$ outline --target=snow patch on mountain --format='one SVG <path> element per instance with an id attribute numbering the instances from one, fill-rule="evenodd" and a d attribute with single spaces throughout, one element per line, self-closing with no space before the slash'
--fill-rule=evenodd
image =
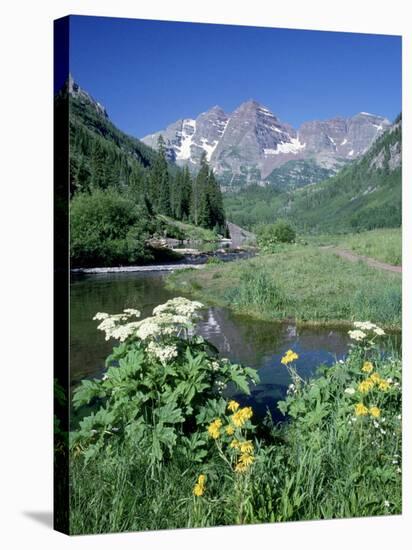
<path id="1" fill-rule="evenodd" d="M 186 160 L 190 159 L 191 155 L 191 147 L 193 143 L 193 137 L 196 130 L 196 121 L 193 119 L 184 119 L 182 125 L 181 139 L 181 143 L 180 147 L 176 147 L 176 160 Z M 193 131 L 186 131 L 191 128 Z"/>
<path id="2" fill-rule="evenodd" d="M 291 138 L 291 142 L 285 142 L 279 143 L 276 149 L 264 149 L 264 153 L 266 156 L 282 154 L 297 154 L 307 146 L 301 143 L 298 138 Z"/>

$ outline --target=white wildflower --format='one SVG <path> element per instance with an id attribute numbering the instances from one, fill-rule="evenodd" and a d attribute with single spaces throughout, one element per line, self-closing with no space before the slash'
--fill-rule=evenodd
<path id="1" fill-rule="evenodd" d="M 390 507 L 390 502 L 387 500 L 384 501 L 384 506 L 386 507 Z"/>
<path id="2" fill-rule="evenodd" d="M 372 330 L 376 328 L 377 326 L 369 321 L 359 322 L 359 321 L 353 323 L 355 327 L 364 330 Z"/>
<path id="3" fill-rule="evenodd" d="M 354 340 L 357 341 L 362 341 L 367 336 L 366 333 L 361 330 L 354 330 L 352 331 L 348 331 L 349 337 Z"/>
<path id="4" fill-rule="evenodd" d="M 160 345 L 152 341 L 148 344 L 147 349 L 148 353 L 152 355 L 158 359 L 163 365 L 170 361 L 178 355 L 177 347 L 173 345 Z"/>
<path id="5" fill-rule="evenodd" d="M 220 369 L 220 365 L 218 361 L 213 361 L 211 364 L 212 370 L 214 371 L 218 371 Z"/>
<path id="6" fill-rule="evenodd" d="M 355 389 L 351 387 L 349 387 L 344 390 L 344 393 L 351 395 L 355 394 Z"/>
<path id="7" fill-rule="evenodd" d="M 196 301 L 192 301 L 187 299 L 183 297 L 176 297 L 176 298 L 169 300 L 165 303 L 158 306 L 153 309 L 153 315 L 156 316 L 166 313 L 181 315 L 191 319 L 196 317 L 196 312 L 205 306 L 201 303 Z"/>
<path id="8" fill-rule="evenodd" d="M 400 467 L 398 467 L 396 471 L 398 472 L 396 473 L 401 473 L 401 471 L 402 471 Z"/>
<path id="9" fill-rule="evenodd" d="M 109 314 L 107 313 L 101 312 L 97 312 L 93 318 L 93 320 L 103 320 L 109 317 Z"/>
<path id="10" fill-rule="evenodd" d="M 376 327 L 374 330 L 375 334 L 379 336 L 385 335 L 385 331 L 381 328 L 380 327 Z"/>
<path id="11" fill-rule="evenodd" d="M 140 311 L 136 309 L 131 308 L 127 308 L 123 310 L 123 311 L 130 316 L 140 317 Z"/>

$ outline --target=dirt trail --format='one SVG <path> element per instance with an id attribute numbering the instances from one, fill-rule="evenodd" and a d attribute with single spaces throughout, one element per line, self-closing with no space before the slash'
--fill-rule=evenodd
<path id="1" fill-rule="evenodd" d="M 321 250 L 327 250 L 332 252 L 341 257 L 350 261 L 355 262 L 361 260 L 365 262 L 369 266 L 374 268 L 393 272 L 398 273 L 402 273 L 402 267 L 389 264 L 374 259 L 369 257 L 357 254 L 347 250 L 330 245 L 326 246 L 320 247 Z"/>

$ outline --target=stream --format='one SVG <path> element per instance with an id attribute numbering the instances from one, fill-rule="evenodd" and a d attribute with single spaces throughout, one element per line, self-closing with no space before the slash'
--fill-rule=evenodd
<path id="1" fill-rule="evenodd" d="M 344 357 L 348 349 L 349 340 L 346 328 L 298 327 L 292 324 L 258 320 L 236 314 L 224 307 L 209 307 L 204 311 L 197 332 L 210 341 L 219 349 L 221 356 L 257 369 L 260 377 L 260 383 L 252 388 L 252 396 L 239 395 L 234 388 L 228 388 L 228 395 L 238 399 L 242 405 L 252 405 L 257 416 L 264 416 L 268 408 L 276 420 L 283 418 L 277 410 L 276 403 L 285 396 L 290 379 L 280 360 L 286 350 L 291 348 L 299 354 L 297 365 L 299 374 L 306 379 L 314 375 L 317 367 L 322 363 L 331 364 Z M 70 300 L 71 306 L 70 328 L 71 332 L 70 361 L 72 389 L 84 378 L 99 377 L 104 373 L 104 362 L 114 343 L 105 341 L 103 332 L 97 330 L 97 322 L 92 320 L 96 312 L 118 313 L 127 308 L 138 308 L 141 312 L 141 318 L 150 316 L 154 307 L 176 296 L 175 292 L 168 290 L 165 285 L 165 274 L 160 272 L 78 274 L 72 275 Z"/>

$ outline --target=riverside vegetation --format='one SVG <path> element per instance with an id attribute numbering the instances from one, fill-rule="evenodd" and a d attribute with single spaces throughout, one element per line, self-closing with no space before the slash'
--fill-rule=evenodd
<path id="1" fill-rule="evenodd" d="M 328 368 L 320 366 L 315 379 L 304 380 L 297 374 L 298 354 L 289 349 L 276 368 L 289 370 L 290 385 L 285 399 L 277 404 L 287 421 L 276 426 L 269 415 L 255 419 L 253 408 L 230 399 L 225 386 L 234 384 L 245 394 L 249 394 L 258 380 L 257 372 L 220 357 L 213 346 L 195 334 L 193 329 L 203 304 L 177 297 L 155 308 L 151 317 L 139 321 L 138 310 L 128 309 L 117 315 L 98 313 L 95 317 L 108 339 L 113 338 L 119 342 L 107 360 L 107 370 L 102 378 L 83 381 L 74 394 L 74 407 L 93 406 L 70 437 L 71 459 L 71 488 L 70 529 L 72 534 L 238 524 L 294 520 L 396 514 L 401 513 L 401 366 L 396 350 L 384 356 L 379 352 L 379 342 L 385 332 L 372 322 L 356 322 L 349 334 L 353 343 L 346 359 Z"/>
<path id="2" fill-rule="evenodd" d="M 399 274 L 380 271 L 368 266 L 364 262 L 352 263 L 316 246 L 310 245 L 279 243 L 273 248 L 265 238 L 263 247 L 271 250 L 257 257 L 219 265 L 210 264 L 200 271 L 177 272 L 168 277 L 167 284 L 176 291 L 192 295 L 211 303 L 227 306 L 240 313 L 265 319 L 280 320 L 294 319 L 299 323 L 329 324 L 350 322 L 360 318 L 368 318 L 389 328 L 400 329 L 401 317 L 401 278 Z"/>

